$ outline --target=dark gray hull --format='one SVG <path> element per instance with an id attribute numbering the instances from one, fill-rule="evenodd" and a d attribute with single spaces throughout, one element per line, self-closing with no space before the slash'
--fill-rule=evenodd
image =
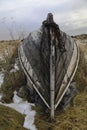
<path id="1" fill-rule="evenodd" d="M 75 74 L 78 64 L 79 58 L 78 54 L 79 54 L 77 46 L 72 38 L 65 33 L 61 31 L 61 35 L 63 42 L 64 42 L 66 51 L 65 52 L 61 52 L 59 48 L 55 42 L 55 82 L 54 95 L 54 99 L 51 98 L 50 85 L 50 47 L 49 45 L 47 32 L 46 29 L 43 37 L 43 31 L 42 26 L 38 31 L 30 33 L 28 37 L 22 41 L 22 42 L 19 47 L 19 56 L 20 62 L 25 74 L 27 77 L 29 86 L 32 90 L 33 87 L 37 93 L 38 93 L 42 100 L 49 109 L 51 109 L 51 101 L 49 100 L 54 100 L 54 105 L 55 109 L 56 109 L 62 99 L 70 84 Z"/>

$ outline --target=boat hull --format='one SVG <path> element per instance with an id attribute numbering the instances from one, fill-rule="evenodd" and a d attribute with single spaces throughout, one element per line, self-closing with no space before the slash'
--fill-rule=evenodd
<path id="1" fill-rule="evenodd" d="M 61 31 L 60 30 L 62 40 L 64 43 L 66 51 L 62 52 L 61 53 L 60 49 L 57 44 L 59 43 L 55 42 L 55 79 L 54 94 L 54 98 L 52 99 L 50 89 L 50 76 L 51 78 L 50 71 L 50 51 L 49 38 L 47 33 L 48 33 L 46 29 L 43 30 L 43 27 L 41 27 L 41 28 L 34 32 L 30 33 L 28 37 L 21 42 L 18 52 L 19 52 L 19 57 L 21 65 L 28 80 L 28 84 L 30 89 L 34 89 L 40 97 L 41 99 L 48 108 L 51 109 L 51 100 L 55 100 L 54 101 L 54 108 L 55 110 L 60 103 L 70 84 L 75 74 L 76 70 L 78 66 L 79 58 L 79 53 L 78 48 L 76 44 L 72 38 L 65 33 Z M 44 33 L 42 32 L 44 31 Z"/>

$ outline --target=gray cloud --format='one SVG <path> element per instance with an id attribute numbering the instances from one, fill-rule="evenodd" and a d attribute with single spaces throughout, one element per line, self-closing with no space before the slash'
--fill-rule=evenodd
<path id="1" fill-rule="evenodd" d="M 29 0 L 22 1 L 20 0 L 0 0 L 0 39 L 9 39 L 9 32 L 8 28 L 9 28 L 13 30 L 15 37 L 23 28 L 27 34 L 31 31 L 36 30 L 41 24 L 44 19 L 45 19 L 48 12 L 52 12 L 54 15 L 55 22 L 58 23 L 61 29 L 71 35 L 76 34 L 83 33 L 87 33 L 87 1 L 85 0 L 61 0 L 63 1 L 53 0 L 48 1 L 46 0 L 33 0 L 35 1 Z"/>

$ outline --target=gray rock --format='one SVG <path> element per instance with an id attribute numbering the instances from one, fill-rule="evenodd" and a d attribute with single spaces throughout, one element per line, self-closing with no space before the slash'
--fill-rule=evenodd
<path id="1" fill-rule="evenodd" d="M 23 98 L 27 98 L 29 94 L 29 91 L 26 86 L 22 86 L 19 90 L 17 94 L 19 97 Z"/>

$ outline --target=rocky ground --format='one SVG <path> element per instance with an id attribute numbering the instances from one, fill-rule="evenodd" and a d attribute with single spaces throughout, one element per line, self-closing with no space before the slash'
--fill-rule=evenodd
<path id="1" fill-rule="evenodd" d="M 49 114 L 44 114 L 44 112 L 40 107 L 36 107 L 32 108 L 37 112 L 35 119 L 35 123 L 38 130 L 87 130 L 87 87 L 87 35 L 79 35 L 81 36 L 77 36 L 73 37 L 75 40 L 79 47 L 80 55 L 80 60 L 78 69 L 74 79 L 75 83 L 76 81 L 76 86 L 78 90 L 78 95 L 74 98 L 73 105 L 72 105 L 68 108 L 66 110 L 59 112 L 60 111 L 56 111 L 55 116 L 55 121 L 52 123 L 49 122 Z M 16 91 L 20 91 L 20 87 L 23 92 L 24 96 L 23 95 L 23 100 L 26 100 L 28 95 L 25 90 L 25 92 L 24 93 L 23 88 L 26 84 L 25 81 L 25 77 L 21 69 L 18 59 L 18 54 L 17 52 L 18 46 L 20 42 L 18 41 L 1 41 L 0 44 L 0 99 L 3 104 L 4 102 L 4 104 L 13 102 L 14 93 L 15 89 Z M 15 112 L 11 109 L 8 107 L 0 105 L 0 111 L 2 112 L 2 116 L 1 114 L 0 118 L 2 121 L 0 124 L 0 126 L 1 130 L 21 130 L 23 129 L 24 130 L 23 125 L 24 116 L 17 116 L 17 118 L 21 118 L 21 122 L 16 122 L 13 126 L 14 121 L 16 117 L 14 117 Z M 5 115 L 6 111 L 10 111 L 9 110 L 13 112 L 8 114 L 12 118 L 10 118 L 9 122 L 6 123 L 6 120 L 8 120 L 8 116 L 6 113 Z M 31 126 L 30 130 L 34 130 L 37 128 Z M 33 122 L 29 122 L 32 124 L 33 124 L 34 120 L 33 118 Z M 5 112 L 5 113 L 3 113 L 3 109 Z M 8 125 L 9 123 L 9 128 L 7 127 Z M 13 123 L 12 121 L 13 119 Z M 5 124 L 4 122 L 5 120 Z M 20 125 L 20 129 L 19 127 Z"/>

